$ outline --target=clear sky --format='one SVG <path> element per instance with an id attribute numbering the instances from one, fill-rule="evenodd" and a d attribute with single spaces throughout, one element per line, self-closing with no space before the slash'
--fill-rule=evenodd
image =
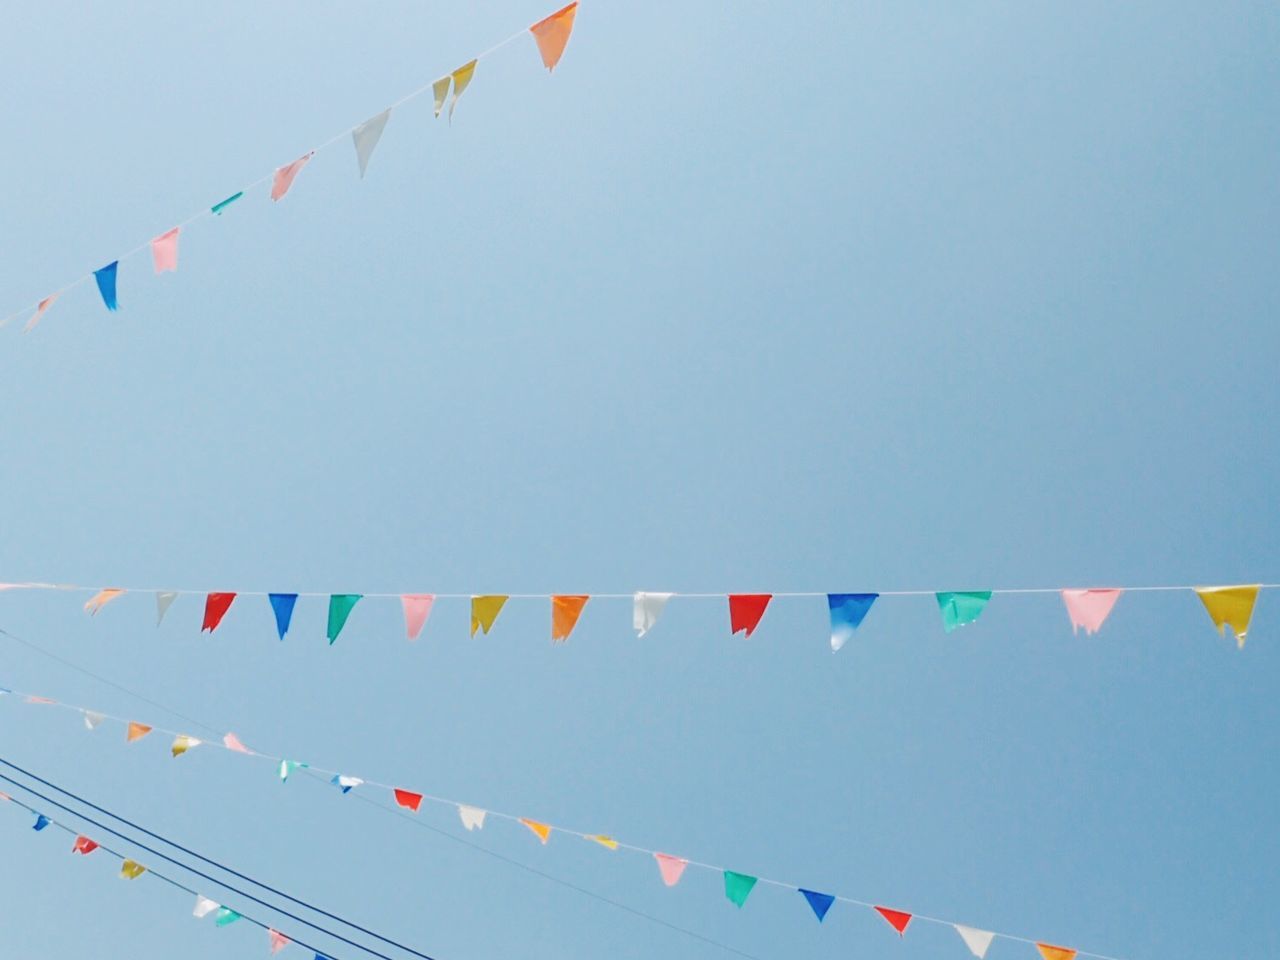
<path id="1" fill-rule="evenodd" d="M 0 330 L 5 496 L 0 579 L 246 590 L 480 592 L 821 591 L 1280 581 L 1275 502 L 1280 215 L 1280 13 L 1269 3 L 584 3 L 563 64 L 549 77 L 527 37 L 483 62 L 450 127 L 420 99 L 395 112 L 363 182 L 348 143 L 320 153 L 278 205 L 259 189 L 183 234 L 179 273 L 155 278 L 144 256 L 121 266 L 119 314 L 108 314 L 87 284 L 64 296 L 33 334 Z M 831 655 L 822 600 L 777 601 L 752 639 L 730 638 L 723 602 L 674 600 L 652 635 L 636 641 L 628 601 L 592 601 L 569 645 L 552 648 L 545 602 L 512 602 L 489 637 L 468 640 L 466 603 L 442 601 L 417 644 L 407 643 L 395 602 L 362 602 L 335 647 L 325 645 L 323 602 L 302 600 L 289 638 L 277 642 L 265 599 L 238 601 L 216 635 L 199 634 L 200 602 L 181 599 L 157 631 L 151 596 L 126 596 L 90 620 L 76 595 L 0 595 L 0 627 L 254 747 L 818 889 L 1133 959 L 1273 956 L 1279 951 L 1280 593 L 1263 595 L 1245 651 L 1217 636 L 1192 593 L 1126 595 L 1098 637 L 1073 637 L 1057 597 L 997 597 L 977 624 L 945 636 L 931 598 L 884 600 L 841 654 Z M 555 3 L 135 3 L 27 5 L 6 24 L 0 313 L 19 308 L 233 192 L 549 12 Z M 450 811 L 424 811 L 414 825 L 307 780 L 207 748 L 175 761 L 156 737 L 127 747 L 118 728 L 86 734 L 75 717 L 0 701 L 0 753 L 143 823 L 443 959 L 725 957 L 731 954 L 457 843 L 458 838 L 759 958 L 966 958 L 952 931 L 914 925 L 902 942 L 871 912 L 838 905 L 820 927 L 795 893 L 760 888 L 739 911 L 709 873 L 666 889 L 646 859 L 496 823 L 468 836 Z M 66 838 L 33 832 L 21 811 L 0 808 L 0 953 L 20 958 L 266 956 L 261 932 L 193 922 L 189 898 L 149 881 L 120 882 L 105 857 L 72 858 Z M 0 637 L 0 683 L 172 727 L 185 722 Z M 1033 960 L 1032 947 L 997 941 L 988 960 Z"/>

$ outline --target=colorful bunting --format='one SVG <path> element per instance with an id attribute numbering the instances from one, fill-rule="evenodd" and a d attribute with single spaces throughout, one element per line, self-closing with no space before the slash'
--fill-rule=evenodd
<path id="1" fill-rule="evenodd" d="M 92 731 L 96 729 L 99 724 L 105 719 L 105 715 L 94 711 L 85 710 L 83 714 L 84 725 L 88 730 Z"/>
<path id="2" fill-rule="evenodd" d="M 36 311 L 28 321 L 24 328 L 24 332 L 30 332 L 40 321 L 45 313 L 58 297 L 58 294 L 54 294 L 39 301 Z"/>
<path id="3" fill-rule="evenodd" d="M 679 882 L 688 864 L 688 860 L 663 853 L 655 853 L 654 857 L 658 864 L 662 880 L 666 886 L 673 887 Z"/>
<path id="4" fill-rule="evenodd" d="M 169 608 L 177 597 L 177 591 L 157 591 L 156 596 L 157 615 L 156 626 L 160 626 Z"/>
<path id="5" fill-rule="evenodd" d="M 673 594 L 669 593 L 638 592 L 634 594 L 633 603 L 633 627 L 637 632 L 637 637 L 644 637 L 648 631 L 653 628 Z"/>
<path id="6" fill-rule="evenodd" d="M 114 261 L 94 272 L 94 277 L 105 306 L 110 312 L 118 310 L 116 290 L 118 266 L 118 261 Z"/>
<path id="7" fill-rule="evenodd" d="M 744 905 L 749 895 L 757 882 L 757 877 L 726 870 L 723 873 L 724 880 L 725 894 L 728 899 L 740 908 Z"/>
<path id="8" fill-rule="evenodd" d="M 474 59 L 452 72 L 453 88 L 453 95 L 450 104 L 448 118 L 450 122 L 459 99 L 471 81 L 476 70 L 477 60 Z"/>
<path id="9" fill-rule="evenodd" d="M 457 809 L 463 826 L 469 831 L 483 828 L 486 816 L 486 811 L 482 809 L 465 805 L 458 805 Z"/>
<path id="10" fill-rule="evenodd" d="M 125 593 L 124 589 L 112 588 L 107 588 L 101 590 L 90 599 L 84 606 L 85 611 L 94 616 L 103 606 Z"/>
<path id="11" fill-rule="evenodd" d="M 33 829 L 38 832 L 44 830 L 51 822 L 44 814 L 37 814 Z"/>
<path id="12" fill-rule="evenodd" d="M 821 924 L 835 900 L 834 896 L 804 889 L 799 890 L 811 908 Z"/>
<path id="13" fill-rule="evenodd" d="M 862 593 L 860 594 L 828 594 L 828 602 L 831 625 L 831 645 L 833 653 L 839 651 L 853 634 L 854 630 L 860 625 L 872 605 L 879 595 L 875 593 Z"/>
<path id="14" fill-rule="evenodd" d="M 343 794 L 349 793 L 354 787 L 361 786 L 364 782 L 361 778 L 337 774 L 332 777 L 330 782 L 339 788 Z"/>
<path id="15" fill-rule="evenodd" d="M 435 599 L 434 595 L 426 594 L 406 594 L 401 596 L 401 600 L 406 627 L 407 638 L 412 641 L 417 639 L 430 614 Z"/>
<path id="16" fill-rule="evenodd" d="M 243 191 L 239 191 L 225 199 L 213 205 L 210 209 L 214 215 L 221 215 L 224 210 L 233 203 L 238 200 L 243 196 Z"/>
<path id="17" fill-rule="evenodd" d="M 1220 634 L 1225 636 L 1225 628 L 1229 626 L 1234 634 L 1239 648 L 1243 648 L 1255 603 L 1260 589 L 1260 585 L 1241 585 L 1237 586 L 1208 587 L 1196 588 L 1196 592 Z"/>
<path id="18" fill-rule="evenodd" d="M 235 733 L 227 733 L 223 738 L 223 745 L 229 750 L 244 754 L 253 754 L 239 739 Z"/>
<path id="19" fill-rule="evenodd" d="M 589 597 L 585 595 L 553 595 L 551 599 L 552 609 L 552 642 L 562 642 L 567 640 L 574 628 Z"/>
<path id="20" fill-rule="evenodd" d="M 1073 627 L 1073 634 L 1083 627 L 1088 635 L 1096 633 L 1107 618 L 1123 590 L 1117 589 L 1063 589 L 1061 595 Z"/>
<path id="21" fill-rule="evenodd" d="M 141 739 L 151 732 L 153 728 L 145 724 L 132 721 L 128 723 L 126 736 L 127 742 L 131 743 Z"/>
<path id="22" fill-rule="evenodd" d="M 203 621 L 201 630 L 211 632 L 215 631 L 237 595 L 233 592 L 212 592 L 207 595 Z"/>
<path id="23" fill-rule="evenodd" d="M 152 254 L 155 273 L 159 274 L 166 271 L 176 272 L 178 259 L 178 241 L 180 228 L 175 227 L 152 240 L 150 245 Z"/>
<path id="24" fill-rule="evenodd" d="M 451 85 L 451 76 L 445 76 L 434 82 L 432 88 L 434 100 L 434 114 L 437 119 L 441 113 Z"/>
<path id="25" fill-rule="evenodd" d="M 772 598 L 771 594 L 728 595 L 732 634 L 745 631 L 745 636 L 750 637 L 757 626 Z"/>
<path id="26" fill-rule="evenodd" d="M 86 856 L 98 848 L 99 844 L 95 841 L 83 835 L 78 835 L 75 840 L 73 846 L 72 851 Z"/>
<path id="27" fill-rule="evenodd" d="M 973 928 L 958 924 L 953 924 L 954 929 L 961 937 L 972 954 L 979 960 L 983 960 L 994 938 L 994 933 Z"/>
<path id="28" fill-rule="evenodd" d="M 980 616 L 992 595 L 992 591 L 967 591 L 965 592 L 937 592 L 936 599 L 943 617 L 944 631 L 950 632 L 962 626 L 972 623 Z"/>
<path id="29" fill-rule="evenodd" d="M 197 894 L 193 914 L 194 918 L 201 919 L 220 908 L 220 904 L 202 895 Z"/>
<path id="30" fill-rule="evenodd" d="M 284 197 L 290 189 L 296 176 L 311 158 L 315 152 L 310 152 L 290 163 L 277 169 L 274 174 L 270 196 L 273 201 L 278 201 Z"/>
<path id="31" fill-rule="evenodd" d="M 360 178 L 364 178 L 369 161 L 390 117 L 391 109 L 388 109 L 364 122 L 352 130 L 352 139 L 357 156 Z"/>
<path id="32" fill-rule="evenodd" d="M 879 906 L 873 907 L 900 935 L 904 935 L 906 930 L 912 919 L 912 914 L 905 912 Z"/>
<path id="33" fill-rule="evenodd" d="M 238 912 L 224 906 L 218 906 L 214 918 L 216 927 L 224 927 L 242 918 Z"/>
<path id="34" fill-rule="evenodd" d="M 282 642 L 288 631 L 298 596 L 296 593 L 269 593 L 268 598 L 274 614 L 279 638 Z"/>
<path id="35" fill-rule="evenodd" d="M 1037 942 L 1036 946 L 1044 960 L 1074 960 L 1077 954 L 1075 949 L 1068 948 Z"/>
<path id="36" fill-rule="evenodd" d="M 174 759 L 191 749 L 200 745 L 202 741 L 189 735 L 181 734 L 176 737 L 171 746 L 171 754 Z"/>
<path id="37" fill-rule="evenodd" d="M 281 951 L 286 946 L 292 942 L 287 936 L 273 929 L 267 928 L 269 949 L 271 954 L 275 954 Z"/>
<path id="38" fill-rule="evenodd" d="M 362 597 L 362 594 L 332 594 L 330 598 L 328 613 L 327 636 L 330 646 L 334 643 L 342 631 L 353 608 Z"/>
<path id="39" fill-rule="evenodd" d="M 505 595 L 481 595 L 471 597 L 471 637 L 475 636 L 477 630 L 481 630 L 487 635 L 509 596 Z"/>
<path id="40" fill-rule="evenodd" d="M 418 811 L 423 799 L 423 795 L 397 788 L 394 788 L 393 792 L 396 803 L 400 806 L 408 809 L 414 812 Z"/>
<path id="41" fill-rule="evenodd" d="M 520 818 L 520 822 L 528 828 L 539 839 L 542 844 L 547 844 L 552 829 L 549 825 L 539 822 L 524 818 Z"/>
<path id="42" fill-rule="evenodd" d="M 144 866 L 131 859 L 125 858 L 122 863 L 120 873 L 120 878 L 132 880 L 142 875 L 147 870 Z"/>
<path id="43" fill-rule="evenodd" d="M 530 31 L 533 35 L 538 46 L 542 61 L 548 70 L 553 70 L 560 60 L 573 28 L 578 2 L 573 2 L 530 27 Z"/>

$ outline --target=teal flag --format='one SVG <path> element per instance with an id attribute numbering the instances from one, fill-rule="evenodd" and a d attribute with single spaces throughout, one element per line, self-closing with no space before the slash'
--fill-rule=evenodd
<path id="1" fill-rule="evenodd" d="M 943 617 L 944 631 L 949 632 L 976 621 L 991 598 L 993 591 L 982 591 L 952 592 L 937 592 L 936 598 Z"/>
<path id="2" fill-rule="evenodd" d="M 244 195 L 242 190 L 217 203 L 211 207 L 211 212 L 216 215 L 220 215 L 227 207 L 239 199 Z"/>
<path id="3" fill-rule="evenodd" d="M 351 611 L 357 602 L 363 597 L 359 594 L 333 594 L 330 598 L 328 616 L 327 637 L 331 645 L 335 642 L 346 623 Z"/>
<path id="4" fill-rule="evenodd" d="M 724 874 L 725 892 L 727 898 L 739 907 L 743 906 L 757 881 L 757 877 L 726 870 Z"/>
<path id="5" fill-rule="evenodd" d="M 220 927 L 228 925 L 241 918 L 241 915 L 235 911 L 225 906 L 220 906 L 215 915 L 215 924 Z"/>

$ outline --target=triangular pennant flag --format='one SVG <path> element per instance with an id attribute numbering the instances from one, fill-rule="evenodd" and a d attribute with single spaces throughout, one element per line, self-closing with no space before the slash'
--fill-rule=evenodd
<path id="1" fill-rule="evenodd" d="M 798 890 L 811 907 L 819 922 L 822 922 L 835 900 L 834 896 L 805 889 Z"/>
<path id="2" fill-rule="evenodd" d="M 216 215 L 220 215 L 226 208 L 243 196 L 243 191 L 239 191 L 225 199 L 215 204 L 211 208 L 211 212 Z"/>
<path id="3" fill-rule="evenodd" d="M 44 814 L 37 814 L 33 829 L 38 832 L 44 830 L 51 822 Z"/>
<path id="4" fill-rule="evenodd" d="M 637 632 L 638 637 L 643 637 L 656 623 L 673 594 L 667 593 L 638 592 L 633 597 L 633 627 Z"/>
<path id="5" fill-rule="evenodd" d="M 297 599 L 298 595 L 294 593 L 269 593 L 268 598 L 275 617 L 279 640 L 283 640 L 289 628 Z"/>
<path id="6" fill-rule="evenodd" d="M 409 809 L 414 812 L 418 811 L 423 799 L 423 795 L 394 787 L 393 792 L 395 800 L 398 805 Z"/>
<path id="7" fill-rule="evenodd" d="M 90 615 L 94 615 L 105 605 L 125 593 L 124 589 L 112 588 L 107 588 L 101 590 L 85 603 L 84 608 Z"/>
<path id="8" fill-rule="evenodd" d="M 1063 589 L 1061 595 L 1073 627 L 1073 634 L 1083 627 L 1088 635 L 1095 633 L 1100 629 L 1123 591 L 1119 589 Z"/>
<path id="9" fill-rule="evenodd" d="M 945 632 L 950 632 L 962 626 L 972 623 L 980 616 L 992 595 L 992 591 L 965 591 L 963 592 L 937 592 L 936 599 L 942 614 Z"/>
<path id="10" fill-rule="evenodd" d="M 547 844 L 552 829 L 549 825 L 539 822 L 524 818 L 520 818 L 520 822 L 528 828 L 539 839 L 542 844 Z"/>
<path id="11" fill-rule="evenodd" d="M 361 124 L 352 130 L 352 136 L 358 162 L 360 177 L 364 178 L 369 161 L 390 117 L 391 109 L 388 109 Z"/>
<path id="12" fill-rule="evenodd" d="M 245 754 L 250 754 L 252 753 L 239 739 L 235 733 L 227 733 L 223 738 L 223 746 L 229 750 Z"/>
<path id="13" fill-rule="evenodd" d="M 52 705 L 58 703 L 55 700 L 41 696 L 30 695 L 25 698 L 24 702 L 30 704 Z"/>
<path id="14" fill-rule="evenodd" d="M 450 89 L 451 79 L 449 75 L 434 82 L 432 87 L 434 99 L 434 114 L 437 119 L 442 110 Z"/>
<path id="15" fill-rule="evenodd" d="M 327 635 L 330 646 L 334 643 L 342 631 L 353 608 L 362 597 L 362 594 L 332 594 L 330 598 L 328 612 Z"/>
<path id="16" fill-rule="evenodd" d="M 283 759 L 280 762 L 278 771 L 280 780 L 286 783 L 290 773 L 299 768 L 305 768 L 310 765 L 302 762 Z"/>
<path id="17" fill-rule="evenodd" d="M 274 174 L 270 196 L 273 201 L 277 201 L 284 197 L 290 189 L 294 180 L 300 171 L 311 158 L 314 153 L 309 153 L 294 161 L 277 169 Z"/>
<path id="18" fill-rule="evenodd" d="M 39 301 L 36 311 L 28 321 L 24 328 L 24 333 L 33 329 L 40 321 L 45 313 L 58 297 L 58 294 L 54 294 Z"/>
<path id="19" fill-rule="evenodd" d="M 471 597 L 471 637 L 475 636 L 477 630 L 481 630 L 487 635 L 508 598 L 506 595 L 483 595 Z"/>
<path id="20" fill-rule="evenodd" d="M 176 227 L 151 240 L 151 248 L 155 272 L 158 274 L 167 271 L 176 272 L 178 260 L 178 248 L 179 228 Z"/>
<path id="21" fill-rule="evenodd" d="M 407 639 L 416 640 L 427 620 L 432 608 L 435 599 L 434 595 L 412 594 L 401 595 L 401 600 L 406 627 Z"/>
<path id="22" fill-rule="evenodd" d="M 573 2 L 530 27 L 530 31 L 536 40 L 543 63 L 549 70 L 553 70 L 560 60 L 573 28 L 578 1 Z"/>
<path id="23" fill-rule="evenodd" d="M 980 960 L 984 960 L 986 954 L 994 938 L 994 933 L 973 928 L 958 924 L 953 924 L 954 928 L 961 937 L 972 954 Z"/>
<path id="24" fill-rule="evenodd" d="M 127 732 L 127 742 L 131 743 L 144 737 L 152 731 L 152 727 L 142 723 L 132 721 L 128 723 Z"/>
<path id="25" fill-rule="evenodd" d="M 101 723 L 105 719 L 105 715 L 92 710 L 85 710 L 83 713 L 84 724 L 87 729 L 91 731 L 95 730 Z"/>
<path id="26" fill-rule="evenodd" d="M 562 642 L 568 639 L 574 628 L 589 597 L 585 595 L 555 595 L 551 597 L 552 609 L 552 642 Z"/>
<path id="27" fill-rule="evenodd" d="M 201 629 L 212 633 L 220 623 L 236 596 L 235 592 L 214 592 L 207 595 L 203 621 Z"/>
<path id="28" fill-rule="evenodd" d="M 156 598 L 157 614 L 157 628 L 161 624 L 169 608 L 177 597 L 177 591 L 160 591 L 155 594 Z"/>
<path id="29" fill-rule="evenodd" d="M 654 857 L 658 864 L 661 876 L 665 885 L 669 887 L 675 886 L 679 881 L 688 864 L 685 859 L 662 853 L 655 853 Z"/>
<path id="30" fill-rule="evenodd" d="M 218 909 L 220 905 L 214 901 L 202 895 L 197 895 L 193 912 L 193 916 L 198 919 L 201 919 Z"/>
<path id="31" fill-rule="evenodd" d="M 94 272 L 95 279 L 104 304 L 109 311 L 116 311 L 118 307 L 116 286 L 117 282 L 118 261 L 114 261 L 106 266 Z"/>
<path id="32" fill-rule="evenodd" d="M 221 927 L 226 926 L 240 919 L 241 915 L 235 911 L 225 906 L 218 906 L 215 915 L 215 922 L 216 926 Z"/>
<path id="33" fill-rule="evenodd" d="M 727 870 L 723 872 L 726 897 L 740 908 L 744 905 L 750 893 L 758 881 L 756 877 Z"/>
<path id="34" fill-rule="evenodd" d="M 879 906 L 873 907 L 900 935 L 904 935 L 906 930 L 912 919 L 912 914 L 905 912 Z"/>
<path id="35" fill-rule="evenodd" d="M 474 59 L 452 72 L 453 86 L 453 95 L 450 103 L 448 116 L 450 121 L 460 97 L 468 86 L 472 79 L 478 62 Z"/>
<path id="36" fill-rule="evenodd" d="M 831 625 L 831 645 L 833 652 L 839 651 L 852 635 L 854 631 L 861 623 L 874 602 L 878 597 L 878 593 L 856 593 L 854 594 L 828 594 L 828 600 Z"/>
<path id="37" fill-rule="evenodd" d="M 362 785 L 365 782 L 360 778 L 345 775 L 335 774 L 330 782 L 339 788 L 343 794 L 349 793 L 354 787 Z"/>
<path id="38" fill-rule="evenodd" d="M 769 594 L 728 595 L 732 634 L 743 632 L 749 638 L 757 626 L 773 596 Z"/>
<path id="39" fill-rule="evenodd" d="M 120 873 L 120 878 L 125 879 L 134 879 L 146 872 L 146 868 L 142 865 L 131 859 L 125 859 L 122 863 Z"/>
<path id="40" fill-rule="evenodd" d="M 467 830 L 470 831 L 483 828 L 486 816 L 485 810 L 465 805 L 458 805 L 458 812 L 462 823 Z"/>
<path id="41" fill-rule="evenodd" d="M 1074 960 L 1077 954 L 1075 949 L 1068 948 L 1037 942 L 1036 947 L 1045 960 Z"/>
<path id="42" fill-rule="evenodd" d="M 76 853 L 83 855 L 88 855 L 98 848 L 99 844 L 95 841 L 83 835 L 79 835 L 75 839 L 72 850 Z"/>
<path id="43" fill-rule="evenodd" d="M 268 928 L 268 932 L 269 950 L 271 954 L 275 954 L 283 950 L 285 946 L 292 942 L 287 936 L 273 929 Z"/>
<path id="44" fill-rule="evenodd" d="M 1206 587 L 1196 588 L 1196 592 L 1209 614 L 1220 634 L 1225 636 L 1225 627 L 1230 626 L 1236 638 L 1239 647 L 1243 648 L 1255 603 L 1260 589 L 1260 585 L 1240 585 L 1236 586 Z"/>
<path id="45" fill-rule="evenodd" d="M 615 852 L 619 847 L 619 843 L 611 837 L 604 835 L 590 835 L 585 838 Z"/>
<path id="46" fill-rule="evenodd" d="M 175 758 L 183 754 L 193 748 L 200 745 L 202 741 L 196 738 L 183 734 L 177 735 L 171 746 L 171 755 Z"/>

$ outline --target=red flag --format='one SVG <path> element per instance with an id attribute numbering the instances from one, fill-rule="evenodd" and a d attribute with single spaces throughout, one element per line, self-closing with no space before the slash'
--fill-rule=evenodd
<path id="1" fill-rule="evenodd" d="M 99 847 L 98 843 L 83 835 L 78 835 L 73 846 L 73 852 L 79 853 L 83 855 L 87 855 Z"/>
<path id="2" fill-rule="evenodd" d="M 902 936 L 912 919 L 912 914 L 879 906 L 873 908 Z"/>
<path id="3" fill-rule="evenodd" d="M 212 632 L 217 628 L 236 596 L 235 592 L 215 592 L 207 594 L 202 630 Z"/>
<path id="4" fill-rule="evenodd" d="M 756 628 L 772 598 L 771 594 L 748 594 L 744 595 L 728 595 L 731 621 L 731 632 L 735 634 L 742 631 L 749 637 Z"/>
<path id="5" fill-rule="evenodd" d="M 396 787 L 393 791 L 395 799 L 398 805 L 408 808 L 412 811 L 417 812 L 423 799 L 423 795 L 400 789 Z"/>
<path id="6" fill-rule="evenodd" d="M 573 2 L 530 27 L 530 31 L 536 40 L 544 65 L 550 70 L 554 69 L 562 55 L 573 28 L 578 1 Z"/>

